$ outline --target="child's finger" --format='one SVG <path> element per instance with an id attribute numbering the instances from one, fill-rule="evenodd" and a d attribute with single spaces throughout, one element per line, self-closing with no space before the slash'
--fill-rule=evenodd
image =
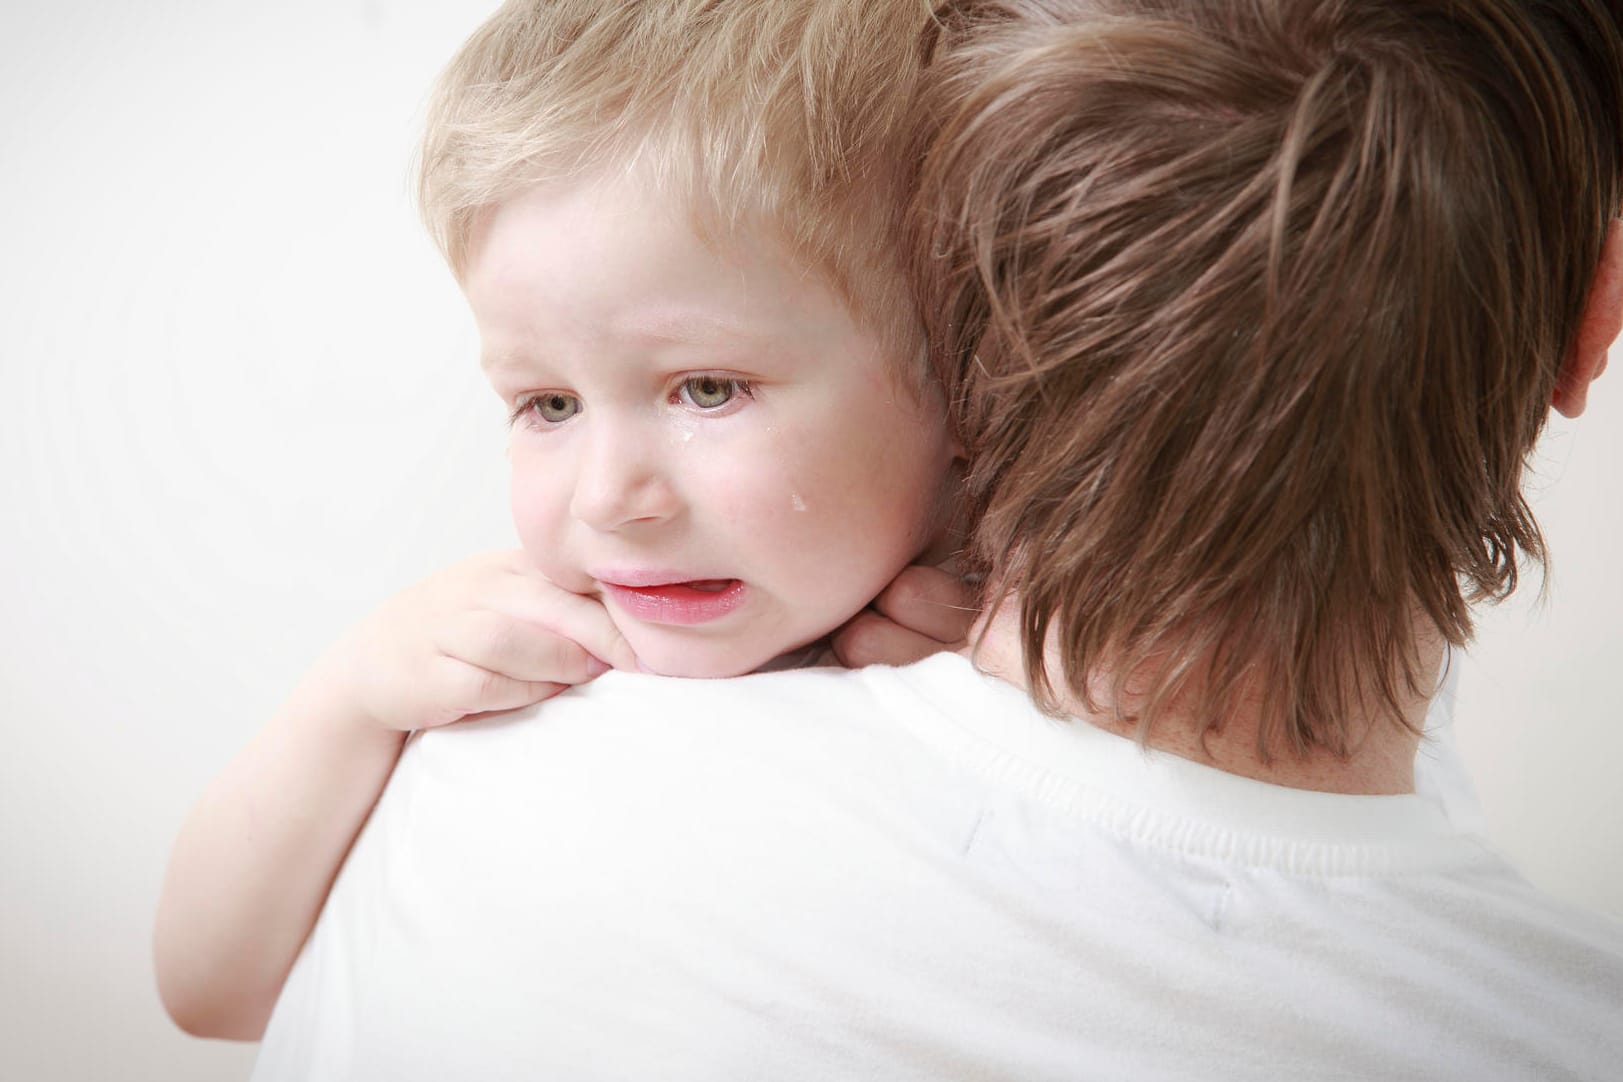
<path id="1" fill-rule="evenodd" d="M 546 681 L 535 682 L 514 680 L 495 674 L 490 675 L 494 678 L 485 685 L 487 690 L 483 709 L 466 712 L 459 720 L 466 721 L 527 707 L 550 698 L 567 689 L 572 685 Z"/>
<path id="2" fill-rule="evenodd" d="M 566 685 L 586 682 L 602 672 L 603 666 L 586 647 L 548 628 L 500 613 L 486 610 L 475 610 L 463 614 L 440 631 L 438 646 L 444 655 L 472 666 L 519 682 L 553 682 Z"/>
<path id="3" fill-rule="evenodd" d="M 900 625 L 884 616 L 865 609 L 850 620 L 831 637 L 831 645 L 837 659 L 846 667 L 855 668 L 875 664 L 901 665 L 910 663 L 950 648 L 948 644 Z"/>
<path id="4" fill-rule="evenodd" d="M 509 578 L 491 606 L 496 610 L 514 618 L 542 627 L 577 643 L 589 653 L 616 669 L 637 671 L 636 655 L 599 600 L 566 591 L 535 575 L 518 573 Z"/>
<path id="5" fill-rule="evenodd" d="M 434 678 L 443 695 L 446 706 L 441 716 L 427 719 L 421 723 L 422 727 L 432 727 L 454 721 L 522 708 L 547 699 L 567 688 L 570 684 L 551 681 L 530 681 L 520 680 L 448 657 L 441 657 L 441 665 Z"/>
<path id="6" fill-rule="evenodd" d="M 966 639 L 979 612 L 973 590 L 959 578 L 940 569 L 922 565 L 912 565 L 902 570 L 873 602 L 873 608 L 900 627 L 934 640 L 938 644 L 961 645 Z"/>
<path id="7" fill-rule="evenodd" d="M 636 654 L 600 600 L 554 589 L 557 595 L 554 599 L 558 623 L 547 625 L 563 633 L 613 668 L 625 671 L 638 671 Z"/>

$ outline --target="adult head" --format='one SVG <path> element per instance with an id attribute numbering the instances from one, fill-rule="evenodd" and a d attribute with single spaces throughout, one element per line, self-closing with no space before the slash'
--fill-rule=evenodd
<path id="1" fill-rule="evenodd" d="M 1202 739 L 1239 716 L 1255 725 L 1257 754 L 1352 751 L 1371 725 L 1411 726 L 1431 684 L 1439 639 L 1460 645 L 1471 635 L 1470 603 L 1514 590 L 1520 559 L 1542 560 L 1545 546 L 1521 491 L 1523 466 L 1552 406 L 1575 413 L 1617 330 L 1623 54 L 1616 14 L 1598 0 L 1362 3 L 1339 0 L 998 0 L 960 5 L 945 28 L 919 203 L 922 303 L 943 320 L 934 355 L 971 460 L 972 555 L 993 596 L 1016 598 L 1028 681 L 1041 698 L 1067 697 L 1149 734 L 1162 716 L 1193 719 Z"/>

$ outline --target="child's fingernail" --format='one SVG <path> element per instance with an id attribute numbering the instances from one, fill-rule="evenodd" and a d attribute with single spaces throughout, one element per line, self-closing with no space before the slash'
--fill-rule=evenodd
<path id="1" fill-rule="evenodd" d="M 608 663 L 592 655 L 588 655 L 587 672 L 588 678 L 596 677 L 609 670 L 611 667 Z"/>

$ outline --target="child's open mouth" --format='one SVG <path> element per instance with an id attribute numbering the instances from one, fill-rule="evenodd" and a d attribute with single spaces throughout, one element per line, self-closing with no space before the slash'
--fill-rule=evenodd
<path id="1" fill-rule="evenodd" d="M 745 584 L 739 579 L 697 579 L 637 586 L 602 582 L 606 593 L 617 606 L 635 618 L 653 623 L 680 625 L 694 625 L 718 619 L 734 610 L 744 600 Z"/>

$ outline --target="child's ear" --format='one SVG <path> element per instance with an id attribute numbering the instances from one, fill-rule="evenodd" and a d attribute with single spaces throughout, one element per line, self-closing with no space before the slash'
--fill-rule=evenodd
<path id="1" fill-rule="evenodd" d="M 1564 416 L 1575 419 L 1586 408 L 1589 385 L 1603 373 L 1606 367 L 1608 351 L 1623 329 L 1623 220 L 1612 220 L 1606 237 L 1599 265 L 1588 293 L 1573 344 L 1563 362 L 1552 397 L 1552 407 Z"/>

